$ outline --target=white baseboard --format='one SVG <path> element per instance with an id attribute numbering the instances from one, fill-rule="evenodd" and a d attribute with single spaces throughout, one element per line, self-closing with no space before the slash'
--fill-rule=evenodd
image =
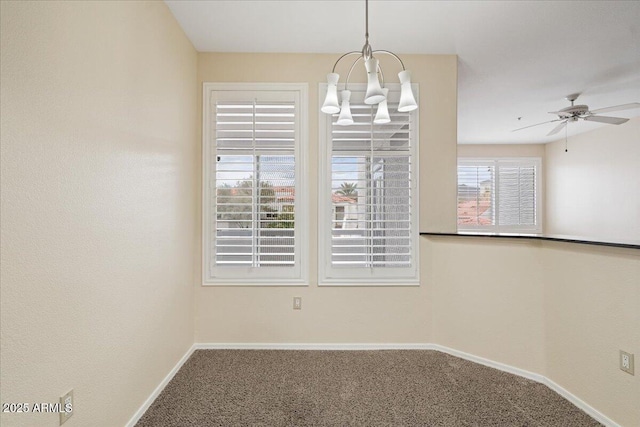
<path id="1" fill-rule="evenodd" d="M 435 350 L 434 346 L 431 344 L 412 343 L 406 344 L 393 344 L 384 343 L 380 344 L 358 343 L 196 343 L 194 345 L 195 349 L 236 349 L 259 350 L 339 350 L 343 351 L 358 350 Z"/>
<path id="2" fill-rule="evenodd" d="M 621 427 L 620 425 L 609 418 L 585 402 L 562 387 L 553 381 L 545 377 L 543 383 L 551 389 L 562 396 L 574 405 L 582 410 L 600 423 L 608 427 Z"/>
<path id="3" fill-rule="evenodd" d="M 157 397 L 164 388 L 195 350 L 221 350 L 225 349 L 264 350 L 339 350 L 346 351 L 369 350 L 433 350 L 442 352 L 476 363 L 516 375 L 544 384 L 582 410 L 596 420 L 608 427 L 621 427 L 621 426 L 591 406 L 556 383 L 542 375 L 447 347 L 438 344 L 420 343 L 409 343 L 405 344 L 399 343 L 195 343 L 154 391 L 128 423 L 126 427 L 133 427 Z"/>
<path id="4" fill-rule="evenodd" d="M 585 402 L 545 376 L 491 360 L 453 349 L 436 344 L 433 344 L 434 349 L 440 351 L 477 363 L 519 376 L 541 383 L 545 385 L 566 399 L 596 420 L 608 427 L 621 427 L 620 425 L 609 418 Z"/>
<path id="5" fill-rule="evenodd" d="M 546 378 L 539 374 L 491 360 L 447 347 L 436 344 L 433 344 L 434 349 L 454 356 L 502 371 L 516 375 L 541 383 L 545 383 Z"/>
<path id="6" fill-rule="evenodd" d="M 126 425 L 126 427 L 133 427 L 140 419 L 163 390 L 193 353 L 196 350 L 195 345 L 192 345 L 189 349 L 160 383 L 131 418 Z"/>

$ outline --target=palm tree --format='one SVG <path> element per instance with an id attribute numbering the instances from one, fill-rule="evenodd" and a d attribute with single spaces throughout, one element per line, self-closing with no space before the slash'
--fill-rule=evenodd
<path id="1" fill-rule="evenodd" d="M 335 191 L 335 194 L 341 195 L 350 198 L 354 200 L 357 199 L 358 194 L 357 193 L 357 184 L 355 183 L 351 183 L 346 182 L 342 183 L 339 190 Z"/>

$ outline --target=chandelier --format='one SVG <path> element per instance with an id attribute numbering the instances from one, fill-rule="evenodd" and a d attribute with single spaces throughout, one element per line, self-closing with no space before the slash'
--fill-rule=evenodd
<path id="1" fill-rule="evenodd" d="M 349 79 L 355 66 L 363 60 L 367 75 L 367 86 L 364 103 L 370 105 L 378 105 L 374 123 L 379 124 L 390 123 L 390 118 L 387 105 L 388 88 L 384 88 L 384 75 L 375 54 L 383 54 L 392 56 L 399 62 L 402 68 L 398 75 L 401 86 L 401 92 L 399 104 L 397 110 L 401 112 L 408 112 L 417 109 L 418 107 L 411 88 L 410 72 L 406 70 L 403 62 L 397 55 L 390 51 L 384 50 L 372 50 L 369 42 L 368 19 L 368 0 L 365 0 L 365 43 L 361 51 L 353 51 L 343 54 L 335 63 L 331 72 L 327 76 L 327 93 L 321 111 L 327 114 L 333 114 L 340 113 L 336 124 L 341 125 L 349 125 L 354 123 L 350 107 L 351 92 L 348 88 Z M 341 92 L 341 103 L 339 103 L 337 88 L 340 74 L 335 73 L 338 63 L 343 59 L 352 55 L 359 55 L 350 68 L 346 77 L 345 88 Z M 380 75 L 382 86 L 377 76 Z"/>

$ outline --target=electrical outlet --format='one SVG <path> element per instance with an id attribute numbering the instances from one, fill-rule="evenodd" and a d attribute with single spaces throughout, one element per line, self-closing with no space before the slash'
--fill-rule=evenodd
<path id="1" fill-rule="evenodd" d="M 293 309 L 296 310 L 301 310 L 301 297 L 294 297 L 293 300 Z"/>
<path id="2" fill-rule="evenodd" d="M 60 397 L 60 410 L 59 414 L 60 418 L 60 425 L 64 424 L 73 414 L 73 389 L 72 389 L 64 395 Z"/>
<path id="3" fill-rule="evenodd" d="M 620 369 L 625 372 L 630 373 L 628 374 L 634 375 L 634 355 L 620 350 Z"/>

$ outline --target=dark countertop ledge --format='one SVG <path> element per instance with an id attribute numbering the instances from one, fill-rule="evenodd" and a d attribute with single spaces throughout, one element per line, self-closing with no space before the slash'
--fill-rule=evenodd
<path id="1" fill-rule="evenodd" d="M 454 233 L 432 232 L 420 232 L 420 236 L 440 236 L 463 237 L 480 237 L 518 239 L 526 239 L 552 241 L 592 245 L 605 246 L 623 248 L 636 249 L 640 249 L 640 242 L 620 242 L 596 240 L 589 240 L 588 238 L 559 235 L 534 234 L 500 233 L 474 233 L 466 232 Z"/>

